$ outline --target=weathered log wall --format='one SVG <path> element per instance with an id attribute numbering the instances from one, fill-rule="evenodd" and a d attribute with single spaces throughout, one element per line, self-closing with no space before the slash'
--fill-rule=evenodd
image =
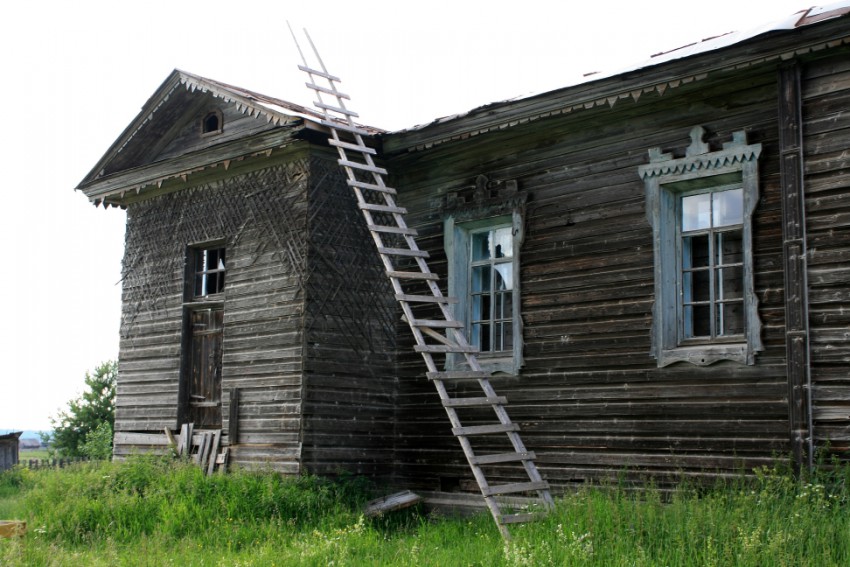
<path id="1" fill-rule="evenodd" d="M 811 62 L 804 69 L 802 80 L 804 135 L 806 230 L 808 257 L 809 308 L 812 397 L 815 447 L 819 448 L 830 447 L 845 459 L 850 448 L 850 111 L 850 52 L 845 51 L 842 57 L 830 57 Z"/>
<path id="2" fill-rule="evenodd" d="M 225 178 L 182 189 L 129 206 L 125 260 L 124 305 L 116 425 L 116 456 L 146 448 L 132 443 L 132 432 L 155 432 L 178 425 L 183 326 L 185 262 L 188 245 L 223 240 L 227 252 L 222 373 L 223 426 L 234 463 L 270 466 L 280 472 L 334 474 L 342 470 L 389 479 L 392 470 L 395 378 L 395 301 L 364 223 L 336 162 L 325 157 L 303 157 L 257 170 L 233 171 Z M 229 408 L 232 389 L 238 389 L 238 409 Z M 239 424 L 230 424 L 231 414 Z"/>
<path id="3" fill-rule="evenodd" d="M 302 465 L 310 473 L 334 475 L 342 470 L 388 480 L 392 473 L 395 393 L 395 323 L 398 319 L 393 293 L 354 197 L 335 161 L 315 159 L 312 164 L 309 198 L 309 220 L 308 273 L 306 281 L 305 361 Z"/>
<path id="4" fill-rule="evenodd" d="M 606 107 L 580 110 L 398 156 L 390 164 L 403 203 L 421 234 L 420 245 L 432 254 L 432 270 L 446 275 L 440 207 L 446 192 L 470 185 L 479 173 L 493 180 L 516 180 L 528 197 L 521 270 L 525 365 L 519 377 L 494 377 L 495 390 L 508 397 L 511 417 L 521 424 L 526 445 L 537 453 L 540 470 L 556 486 L 617 477 L 652 478 L 660 483 L 677 477 L 726 475 L 771 462 L 774 455 L 787 451 L 789 434 L 785 369 L 777 126 L 777 83 L 775 66 L 768 65 L 702 80 Z M 695 124 L 706 127 L 712 147 L 717 148 L 737 130 L 747 130 L 749 142 L 764 146 L 759 165 L 761 198 L 753 217 L 755 280 L 765 351 L 758 354 L 754 367 L 724 362 L 701 368 L 683 362 L 659 369 L 649 354 L 653 298 L 653 235 L 645 216 L 645 188 L 636 171 L 648 161 L 647 150 L 654 147 L 681 155 L 689 143 L 688 132 Z M 432 488 L 472 485 L 467 467 L 432 388 L 422 376 L 422 363 L 413 356 L 403 356 L 398 409 L 400 478 L 408 485 Z"/>
<path id="5" fill-rule="evenodd" d="M 178 427 L 185 263 L 188 245 L 224 240 L 227 251 L 227 278 L 225 287 L 222 389 L 224 429 L 229 431 L 229 390 L 240 389 L 239 439 L 225 439 L 232 447 L 232 459 L 239 464 L 269 464 L 284 472 L 299 472 L 301 424 L 303 282 L 305 262 L 309 161 L 306 154 L 256 171 L 232 171 L 230 176 L 129 205 L 124 266 L 123 317 L 115 432 L 155 432 Z M 118 444 L 115 455 L 123 456 L 135 448 Z"/>

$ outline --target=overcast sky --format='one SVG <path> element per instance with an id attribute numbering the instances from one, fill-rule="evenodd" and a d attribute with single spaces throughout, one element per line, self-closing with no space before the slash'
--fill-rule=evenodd
<path id="1" fill-rule="evenodd" d="M 330 71 L 343 79 L 343 87 L 364 123 L 388 129 L 400 129 L 491 102 L 574 83 L 585 73 L 628 67 L 657 53 L 733 30 L 743 30 L 784 17 L 811 5 L 802 0 L 713 0 L 709 2 L 674 0 L 593 3 L 549 0 L 427 1 L 222 2 L 217 0 L 77 1 L 17 1 L 4 4 L 0 31 L 2 198 L 0 205 L 0 296 L 3 305 L 0 329 L 0 429 L 47 429 L 50 416 L 82 390 L 84 373 L 102 361 L 117 358 L 124 212 L 94 208 L 81 193 L 72 191 L 115 140 L 174 67 L 308 106 L 312 103 L 286 23 L 308 29 Z"/>

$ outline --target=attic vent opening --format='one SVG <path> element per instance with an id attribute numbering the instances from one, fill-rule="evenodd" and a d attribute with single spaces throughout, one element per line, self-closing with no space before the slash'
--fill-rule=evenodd
<path id="1" fill-rule="evenodd" d="M 221 133 L 223 124 L 223 117 L 220 110 L 216 109 L 207 113 L 202 121 L 202 135 L 209 135 Z"/>

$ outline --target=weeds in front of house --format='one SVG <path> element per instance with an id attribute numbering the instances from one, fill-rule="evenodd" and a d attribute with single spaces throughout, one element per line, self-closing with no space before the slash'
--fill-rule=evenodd
<path id="1" fill-rule="evenodd" d="M 586 487 L 559 500 L 556 509 L 541 521 L 512 528 L 513 539 L 505 544 L 488 515 L 462 519 L 429 516 L 421 509 L 404 510 L 369 520 L 359 513 L 371 490 L 361 479 L 334 481 L 313 477 L 282 477 L 272 472 L 238 471 L 206 478 L 196 466 L 162 460 L 140 458 L 124 463 L 88 463 L 61 470 L 14 470 L 0 475 L 0 517 L 28 520 L 28 533 L 24 539 L 0 540 L 0 564 L 5 565 L 328 565 L 504 565 L 508 566 L 585 565 L 625 566 L 678 565 L 850 565 L 850 474 L 846 465 L 826 467 L 825 471 L 800 480 L 780 469 L 760 469 L 752 475 L 709 488 L 683 486 L 670 492 L 653 489 L 638 491 L 612 486 Z"/>

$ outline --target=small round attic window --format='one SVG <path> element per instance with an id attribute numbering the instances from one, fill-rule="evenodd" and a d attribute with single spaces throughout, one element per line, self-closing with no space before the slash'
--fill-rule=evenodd
<path id="1" fill-rule="evenodd" d="M 220 110 L 216 109 L 207 113 L 202 121 L 202 134 L 207 135 L 220 133 L 222 132 L 223 120 L 222 114 Z"/>

